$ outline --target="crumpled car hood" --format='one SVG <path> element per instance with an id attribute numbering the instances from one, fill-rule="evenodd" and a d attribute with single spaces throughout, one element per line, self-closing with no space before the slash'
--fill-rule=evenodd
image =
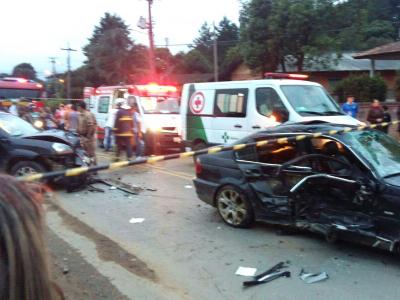
<path id="1" fill-rule="evenodd" d="M 78 136 L 72 133 L 63 131 L 62 130 L 52 129 L 53 130 L 48 130 L 36 133 L 37 134 L 23 136 L 22 138 L 27 139 L 43 140 L 45 141 L 52 142 L 56 142 L 63 143 L 75 148 L 79 146 L 80 145 L 80 141 Z"/>

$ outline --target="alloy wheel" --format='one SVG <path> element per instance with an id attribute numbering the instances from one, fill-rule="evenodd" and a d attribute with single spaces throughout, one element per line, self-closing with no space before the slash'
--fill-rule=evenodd
<path id="1" fill-rule="evenodd" d="M 236 226 L 241 225 L 246 218 L 248 214 L 248 210 L 246 206 L 245 202 L 240 194 L 236 191 L 232 189 L 226 189 L 221 192 L 217 200 L 218 202 L 218 209 L 224 221 L 231 225 Z"/>

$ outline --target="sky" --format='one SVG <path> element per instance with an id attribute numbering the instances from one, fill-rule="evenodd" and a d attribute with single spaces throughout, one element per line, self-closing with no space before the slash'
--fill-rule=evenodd
<path id="1" fill-rule="evenodd" d="M 18 1 L 3 1 L 0 16 L 0 73 L 11 73 L 14 66 L 23 62 L 31 63 L 36 70 L 40 79 L 49 74 L 51 68 L 50 57 L 56 57 L 56 72 L 62 72 L 66 70 L 66 62 L 67 52 L 59 49 L 69 46 L 79 51 L 71 53 L 71 66 L 74 70 L 81 65 L 85 59 L 82 49 L 91 35 L 95 26 L 99 24 L 101 17 L 107 12 L 118 15 L 124 20 L 131 30 L 131 36 L 135 42 L 148 45 L 148 39 L 147 32 L 136 26 L 140 16 L 148 17 L 147 0 L 67 0 L 61 1 L 55 0 L 20 0 Z M 198 35 L 198 30 L 205 21 L 218 23 L 225 16 L 232 21 L 238 24 L 240 5 L 240 0 L 154 0 L 152 12 L 154 24 L 155 45 L 165 45 L 167 37 L 172 52 L 187 51 L 186 47 L 173 45 L 191 43 Z"/>

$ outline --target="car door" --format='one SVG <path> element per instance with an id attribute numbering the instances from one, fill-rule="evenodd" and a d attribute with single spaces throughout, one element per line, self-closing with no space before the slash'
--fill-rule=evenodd
<path id="1" fill-rule="evenodd" d="M 293 209 L 292 200 L 290 197 L 290 188 L 307 176 L 311 174 L 311 168 L 305 163 L 301 163 L 282 169 L 283 163 L 301 155 L 302 151 L 301 142 L 295 142 L 284 144 L 268 144 L 264 147 L 253 147 L 243 149 L 236 152 L 236 160 L 247 182 L 257 197 L 259 203 L 265 217 L 270 221 L 276 221 L 280 223 L 291 223 L 293 220 Z"/>
<path id="2" fill-rule="evenodd" d="M 298 221 L 305 221 L 314 223 L 318 223 L 325 226 L 339 228 L 342 230 L 359 230 L 373 227 L 373 222 L 371 214 L 373 191 L 369 191 L 370 187 L 370 180 L 357 159 L 343 144 L 336 140 L 325 137 L 320 137 L 305 142 L 308 150 L 307 154 L 302 157 L 312 167 L 313 173 L 305 177 L 290 189 L 291 198 L 296 199 L 294 213 Z M 332 145 L 334 142 L 336 146 L 335 151 L 326 151 L 327 145 Z M 295 164 L 299 161 L 293 160 L 286 163 L 283 168 L 290 167 L 291 164 Z"/>
<path id="3" fill-rule="evenodd" d="M 215 92 L 213 120 L 212 121 L 212 139 L 213 143 L 222 144 L 227 144 L 232 143 L 248 135 L 249 133 L 247 114 L 248 98 L 249 92 L 247 88 L 238 88 L 234 89 L 217 89 Z"/>

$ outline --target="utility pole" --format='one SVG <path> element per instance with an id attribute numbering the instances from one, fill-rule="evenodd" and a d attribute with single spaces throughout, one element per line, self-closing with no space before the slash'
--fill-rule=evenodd
<path id="1" fill-rule="evenodd" d="M 78 51 L 74 49 L 72 49 L 68 44 L 68 48 L 63 48 L 60 50 L 67 51 L 67 87 L 67 99 L 71 99 L 71 69 L 70 56 L 70 52 L 73 51 Z"/>
<path id="2" fill-rule="evenodd" d="M 52 65 L 52 88 L 51 92 L 53 93 L 52 98 L 57 93 L 56 82 L 56 57 L 49 57 L 50 61 Z"/>
<path id="3" fill-rule="evenodd" d="M 219 81 L 219 77 L 218 62 L 218 52 L 217 37 L 215 27 L 215 23 L 213 23 L 213 38 L 214 36 L 213 43 L 213 62 L 214 68 L 213 66 L 214 72 L 214 80 L 215 82 Z"/>
<path id="4" fill-rule="evenodd" d="M 153 26 L 151 10 L 151 5 L 153 4 L 153 0 L 146 0 L 148 3 L 148 15 L 149 19 L 148 24 L 149 46 L 149 60 L 150 72 L 151 80 L 154 81 L 156 76 L 155 59 L 154 40 L 153 30 Z"/>

